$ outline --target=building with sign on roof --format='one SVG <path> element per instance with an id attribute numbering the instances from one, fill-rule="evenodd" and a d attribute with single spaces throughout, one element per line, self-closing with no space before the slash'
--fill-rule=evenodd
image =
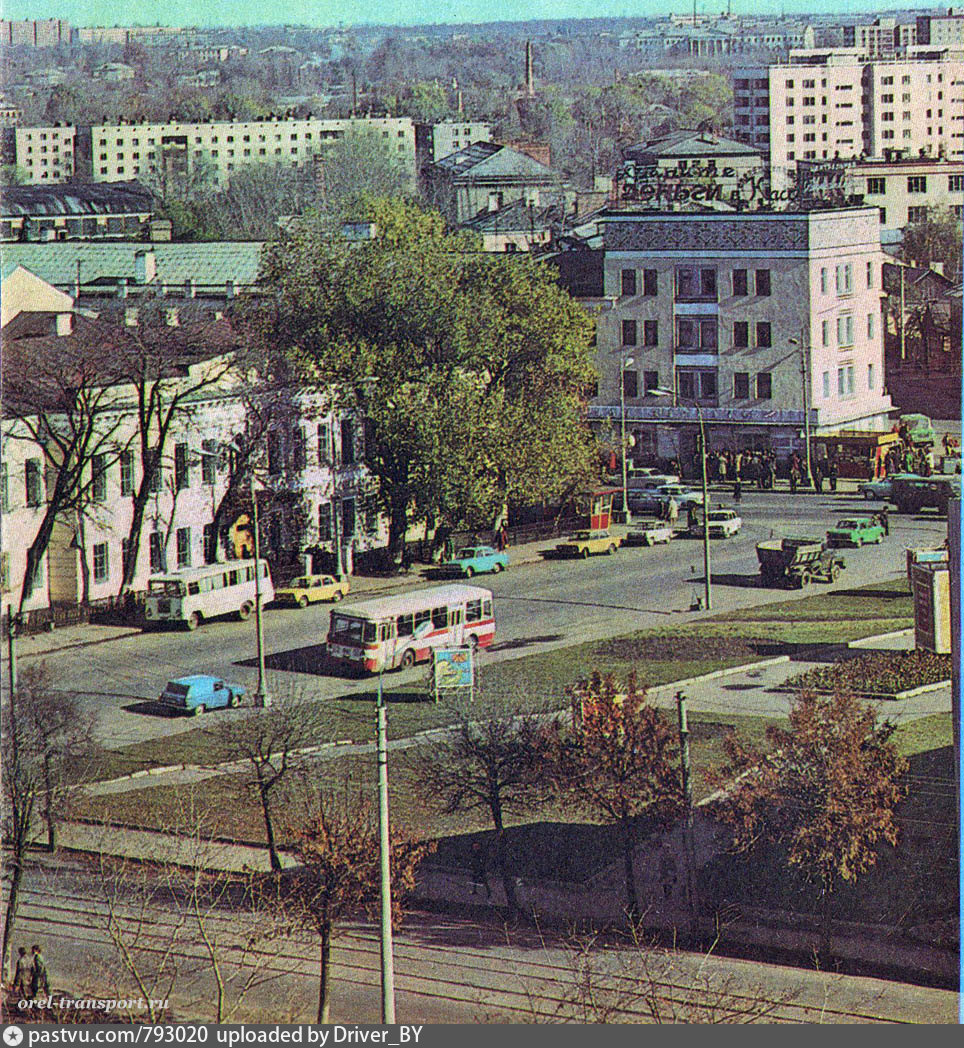
<path id="1" fill-rule="evenodd" d="M 5 187 L 0 202 L 0 241 L 26 240 L 31 241 L 65 240 L 69 238 L 102 239 L 139 238 L 148 233 L 154 209 L 153 194 L 136 180 L 118 183 L 81 184 L 23 185 Z"/>

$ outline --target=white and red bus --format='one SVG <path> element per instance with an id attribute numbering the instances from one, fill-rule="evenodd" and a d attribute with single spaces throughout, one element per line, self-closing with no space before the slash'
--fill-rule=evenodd
<path id="1" fill-rule="evenodd" d="M 495 635 L 493 596 L 490 590 L 476 586 L 454 584 L 418 590 L 400 595 L 363 601 L 332 612 L 327 643 L 330 658 L 373 673 L 386 669 L 406 668 L 430 657 L 433 648 L 467 644 L 474 648 L 491 646 Z"/>

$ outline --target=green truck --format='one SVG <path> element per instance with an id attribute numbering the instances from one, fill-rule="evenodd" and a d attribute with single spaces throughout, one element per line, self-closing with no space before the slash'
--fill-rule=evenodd
<path id="1" fill-rule="evenodd" d="M 926 509 L 934 508 L 942 515 L 946 515 L 949 500 L 961 498 L 961 480 L 959 476 L 935 475 L 927 477 L 909 475 L 894 478 L 891 499 L 900 513 L 916 513 Z"/>

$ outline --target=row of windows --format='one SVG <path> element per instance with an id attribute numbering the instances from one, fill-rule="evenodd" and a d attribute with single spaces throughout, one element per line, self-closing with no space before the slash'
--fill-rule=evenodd
<path id="1" fill-rule="evenodd" d="M 837 295 L 851 295 L 854 291 L 854 266 L 850 263 L 844 263 L 836 266 L 834 272 L 834 285 Z M 828 267 L 821 267 L 820 274 L 820 293 L 826 295 L 830 292 L 831 275 Z M 864 269 L 866 289 L 874 288 L 876 276 L 873 261 L 867 261 Z"/>
<path id="2" fill-rule="evenodd" d="M 715 400 L 718 396 L 718 371 L 681 368 L 676 371 L 677 390 L 680 397 L 686 399 Z M 756 399 L 767 400 L 772 399 L 772 372 L 757 372 L 754 377 L 750 372 L 736 372 L 733 376 L 733 399 L 750 399 L 754 394 Z M 639 373 L 627 369 L 623 374 L 623 389 L 625 398 L 635 398 L 639 396 Z M 661 388 L 658 371 L 644 371 L 643 376 L 643 396 L 649 396 L 653 390 Z M 756 391 L 751 395 L 751 388 Z"/>
<path id="3" fill-rule="evenodd" d="M 854 364 L 846 364 L 837 368 L 836 392 L 839 397 L 848 397 L 856 395 L 856 370 Z M 832 373 L 825 370 L 822 374 L 822 394 L 824 399 L 831 399 L 833 387 Z M 867 364 L 867 388 L 870 392 L 876 388 L 876 370 L 874 364 Z"/>
<path id="4" fill-rule="evenodd" d="M 677 299 L 687 301 L 716 300 L 718 292 L 717 272 L 715 268 L 683 266 L 675 269 L 675 291 Z M 761 297 L 769 297 L 771 293 L 771 271 L 767 269 L 750 270 L 736 267 L 731 274 L 732 295 L 744 297 L 750 294 L 750 275 L 752 271 L 754 294 Z M 624 268 L 621 272 L 621 296 L 635 296 L 638 292 L 638 275 L 636 269 Z M 650 297 L 658 295 L 658 270 L 645 268 L 642 272 L 642 295 Z"/>
<path id="5" fill-rule="evenodd" d="M 689 318 L 677 317 L 676 322 L 676 348 L 686 350 L 707 350 L 716 351 L 719 345 L 717 318 Z M 751 329 L 755 337 L 752 345 L 762 348 L 769 348 L 772 344 L 772 327 L 770 321 L 759 321 L 752 325 L 746 321 L 735 321 L 733 327 L 733 347 L 749 348 Z M 627 347 L 638 346 L 638 321 L 629 319 L 622 321 L 622 346 Z M 655 320 L 643 320 L 643 345 L 647 347 L 657 346 L 659 342 L 659 322 Z"/>
<path id="6" fill-rule="evenodd" d="M 854 345 L 855 339 L 855 328 L 854 317 L 851 313 L 836 317 L 836 346 L 841 347 L 849 347 Z M 826 348 L 831 346 L 831 334 L 833 330 L 833 325 L 831 321 L 826 319 L 821 322 L 821 345 Z M 868 340 L 873 340 L 876 332 L 876 318 L 874 313 L 867 313 L 866 318 L 866 336 Z"/>

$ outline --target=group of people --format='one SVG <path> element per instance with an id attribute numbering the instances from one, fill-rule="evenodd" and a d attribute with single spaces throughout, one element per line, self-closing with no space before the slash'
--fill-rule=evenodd
<path id="1" fill-rule="evenodd" d="M 34 999 L 49 995 L 50 991 L 49 977 L 45 959 L 40 944 L 34 944 L 29 956 L 26 947 L 19 946 L 12 988 L 12 993 L 20 999 Z"/>
<path id="2" fill-rule="evenodd" d="M 710 480 L 721 483 L 756 483 L 761 490 L 771 490 L 774 486 L 777 470 L 777 461 L 775 452 L 771 450 L 754 451 L 748 449 L 736 452 L 727 450 L 711 451 L 707 457 L 707 472 Z"/>
<path id="3" fill-rule="evenodd" d="M 889 448 L 884 457 L 884 466 L 887 475 L 899 472 L 912 473 L 922 476 L 931 476 L 934 471 L 935 461 L 933 445 L 915 446 L 908 441 L 902 442 Z"/>

